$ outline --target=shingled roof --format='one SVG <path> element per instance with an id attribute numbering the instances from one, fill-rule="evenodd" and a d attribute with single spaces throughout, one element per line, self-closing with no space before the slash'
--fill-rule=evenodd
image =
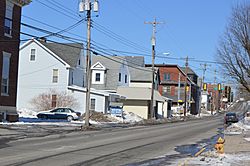
<path id="1" fill-rule="evenodd" d="M 187 68 L 188 70 L 187 74 L 191 74 L 198 75 L 189 67 Z M 180 67 L 183 72 L 185 73 L 186 71 L 186 67 Z"/>
<path id="2" fill-rule="evenodd" d="M 78 62 L 81 51 L 83 49 L 83 45 L 79 43 L 56 43 L 42 42 L 40 41 L 43 45 L 51 51 L 58 56 L 68 64 L 72 67 L 76 67 L 77 63 Z"/>

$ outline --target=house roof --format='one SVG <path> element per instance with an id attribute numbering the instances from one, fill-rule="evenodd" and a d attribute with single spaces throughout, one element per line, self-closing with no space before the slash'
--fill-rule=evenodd
<path id="1" fill-rule="evenodd" d="M 164 67 L 176 67 L 185 77 L 186 75 L 186 74 L 183 69 L 179 66 L 175 64 L 155 64 L 154 66 L 159 68 Z M 196 84 L 188 77 L 187 76 L 188 81 L 192 83 L 192 84 Z M 148 67 L 152 66 L 152 64 L 145 64 L 146 67 Z"/>
<path id="2" fill-rule="evenodd" d="M 189 67 L 187 68 L 188 70 L 187 74 L 189 74 L 198 75 Z M 186 72 L 186 67 L 180 67 L 182 71 L 184 71 L 186 74 L 185 70 Z"/>
<path id="3" fill-rule="evenodd" d="M 124 57 L 116 56 L 107 56 L 97 55 L 93 55 L 92 58 L 92 64 L 97 64 L 95 63 L 99 62 L 109 70 L 120 70 L 120 66 L 124 63 L 125 58 Z"/>
<path id="4" fill-rule="evenodd" d="M 137 67 L 140 66 L 140 67 L 144 67 L 145 65 L 144 57 L 142 56 L 125 56 L 125 58 L 127 62 L 130 66 L 134 66 L 133 65 Z"/>
<path id="5" fill-rule="evenodd" d="M 132 68 L 134 67 L 129 67 L 130 77 L 131 82 L 135 81 L 135 82 L 139 81 L 146 82 L 152 82 L 152 73 L 150 69 L 144 67 L 140 67 Z"/>
<path id="6" fill-rule="evenodd" d="M 152 82 L 152 73 L 151 69 L 145 67 L 145 63 L 144 58 L 143 56 L 126 56 L 125 58 L 127 62 L 129 69 L 130 74 L 130 78 L 131 82 Z"/>
<path id="7" fill-rule="evenodd" d="M 51 51 L 58 56 L 64 61 L 72 67 L 76 67 L 77 63 L 78 62 L 81 51 L 83 49 L 83 45 L 79 43 L 58 43 L 42 42 L 40 41 L 41 45 L 42 44 Z"/>
<path id="8" fill-rule="evenodd" d="M 151 88 L 141 87 L 118 87 L 117 89 L 117 93 L 118 93 L 126 97 L 127 100 L 151 100 Z M 160 94 L 157 90 L 154 90 L 154 100 L 164 102 L 162 101 L 166 101 L 165 100 Z"/>

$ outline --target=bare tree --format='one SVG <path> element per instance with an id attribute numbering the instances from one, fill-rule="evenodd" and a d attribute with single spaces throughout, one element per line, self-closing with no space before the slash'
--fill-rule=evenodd
<path id="1" fill-rule="evenodd" d="M 46 92 L 40 94 L 32 99 L 30 102 L 37 110 L 42 111 L 51 109 L 55 107 L 63 107 L 78 108 L 79 106 L 79 104 L 75 98 L 71 95 L 70 95 L 66 93 L 68 92 L 64 91 L 59 92 L 55 90 L 48 90 L 50 91 Z M 52 99 L 54 98 L 51 96 L 56 96 L 56 99 L 53 101 Z M 54 102 L 55 102 L 55 104 L 51 104 Z"/>
<path id="2" fill-rule="evenodd" d="M 233 8 L 231 17 L 225 33 L 223 37 L 220 41 L 219 46 L 217 50 L 218 61 L 222 64 L 223 69 L 223 73 L 242 85 L 249 94 L 250 92 L 250 3 L 245 2 L 245 3 L 238 5 Z"/>

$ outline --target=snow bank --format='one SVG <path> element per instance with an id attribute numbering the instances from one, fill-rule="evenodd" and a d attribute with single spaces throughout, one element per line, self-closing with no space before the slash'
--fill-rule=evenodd
<path id="1" fill-rule="evenodd" d="M 124 122 L 128 123 L 132 123 L 141 121 L 144 119 L 139 116 L 131 112 L 128 113 L 127 112 L 124 116 Z"/>
<path id="2" fill-rule="evenodd" d="M 245 117 L 245 118 L 237 123 L 234 123 L 228 127 L 227 128 L 225 131 L 225 134 L 229 134 L 227 135 L 234 134 L 242 134 L 242 133 L 250 130 L 250 117 Z"/>
<path id="3" fill-rule="evenodd" d="M 26 118 L 38 118 L 36 117 L 37 113 L 36 111 L 35 113 L 35 111 L 24 108 L 17 110 L 17 112 L 19 115 L 19 117 Z"/>
<path id="4" fill-rule="evenodd" d="M 126 123 L 135 123 L 143 120 L 144 119 L 139 116 L 131 112 L 124 112 L 123 114 L 123 118 L 121 117 L 117 117 L 113 115 L 108 115 L 112 117 L 110 118 L 114 120 L 111 121 L 115 122 Z"/>
<path id="5" fill-rule="evenodd" d="M 250 153 L 231 154 L 221 154 L 223 155 L 218 154 L 215 152 L 208 152 L 203 154 L 198 157 L 193 157 L 182 159 L 177 161 L 178 165 L 180 164 L 180 165 L 185 163 L 187 165 L 202 165 L 221 166 L 229 166 L 238 165 L 242 165 L 242 166 L 250 163 L 250 157 L 249 159 Z"/>

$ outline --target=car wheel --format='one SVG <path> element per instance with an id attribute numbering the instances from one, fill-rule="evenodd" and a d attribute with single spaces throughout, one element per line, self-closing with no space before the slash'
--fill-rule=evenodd
<path id="1" fill-rule="evenodd" d="M 69 122 L 73 120 L 73 117 L 72 116 L 68 116 L 67 118 L 67 122 L 68 120 Z"/>
<path id="2" fill-rule="evenodd" d="M 45 119 L 49 118 L 45 115 L 41 115 L 41 117 L 40 115 L 41 119 Z"/>

